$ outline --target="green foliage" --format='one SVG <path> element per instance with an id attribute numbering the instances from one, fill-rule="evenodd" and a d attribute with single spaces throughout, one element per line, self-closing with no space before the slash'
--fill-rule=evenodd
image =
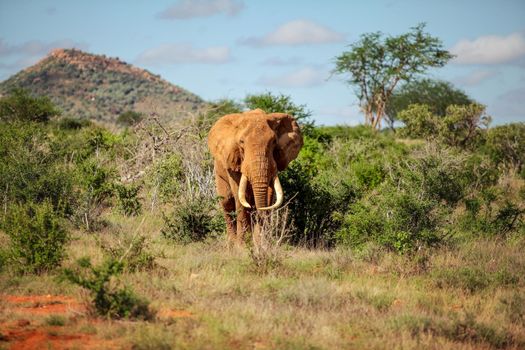
<path id="1" fill-rule="evenodd" d="M 69 117 L 64 117 L 59 120 L 57 124 L 59 129 L 66 130 L 78 130 L 80 129 L 91 125 L 91 123 L 89 120 L 73 118 Z"/>
<path id="2" fill-rule="evenodd" d="M 87 231 L 92 231 L 98 229 L 98 217 L 103 206 L 109 198 L 113 197 L 114 191 L 114 186 L 115 172 L 111 169 L 102 165 L 94 158 L 89 158 L 78 165 L 77 170 L 76 181 L 79 187 L 79 195 L 74 216 L 77 223 L 83 225 Z"/>
<path id="3" fill-rule="evenodd" d="M 431 107 L 427 105 L 412 105 L 398 114 L 398 118 L 406 124 L 405 132 L 408 136 L 417 138 L 436 139 L 447 145 L 465 149 L 478 146 L 484 138 L 485 130 L 492 119 L 485 114 L 485 106 L 475 103 L 467 105 L 449 105 L 446 110 L 445 115 L 441 117 L 436 115 L 431 111 Z"/>
<path id="4" fill-rule="evenodd" d="M 63 164 L 62 160 L 50 147 L 50 141 L 46 129 L 42 125 L 30 122 L 26 123 L 15 122 L 11 123 L 0 123 L 0 187 L 2 191 L 3 206 L 19 203 L 31 202 L 38 203 L 48 200 L 52 203 L 55 209 L 61 209 L 65 215 L 71 212 L 74 199 L 72 188 L 71 171 Z"/>
<path id="5" fill-rule="evenodd" d="M 482 235 L 489 236 L 506 236 L 512 232 L 517 232 L 524 224 L 523 219 L 525 215 L 525 209 L 519 203 L 525 201 L 525 195 L 514 199 L 512 194 L 502 190 L 496 186 L 483 189 L 479 194 L 470 196 L 465 201 L 466 213 L 460 217 L 458 224 L 462 231 L 472 234 L 476 236 Z"/>
<path id="6" fill-rule="evenodd" d="M 99 243 L 100 247 L 107 255 L 111 259 L 122 262 L 124 271 L 128 272 L 143 271 L 151 270 L 158 266 L 155 261 L 155 255 L 150 250 L 150 243 L 145 236 L 138 234 L 132 235 L 124 235 L 118 239 L 116 243 L 112 243 L 101 241 Z"/>
<path id="7" fill-rule="evenodd" d="M 5 218 L 1 224 L 1 228 L 10 237 L 10 245 L 7 252 L 7 259 L 22 273 L 40 273 L 51 270 L 60 265 L 65 253 L 65 245 L 68 240 L 68 234 L 60 217 L 54 210 L 53 205 L 48 201 L 38 204 L 29 202 L 23 205 L 12 205 L 9 209 Z"/>
<path id="8" fill-rule="evenodd" d="M 164 226 L 161 232 L 164 237 L 173 241 L 183 243 L 188 243 L 203 240 L 213 232 L 218 232 L 222 230 L 223 220 L 222 216 L 217 210 L 214 203 L 204 198 L 190 197 L 184 201 L 175 206 L 173 212 L 169 216 L 163 215 L 164 222 Z"/>
<path id="9" fill-rule="evenodd" d="M 492 159 L 497 165 L 501 165 L 509 167 L 515 167 L 519 172 L 523 172 L 525 169 L 525 123 L 513 123 L 510 124 L 499 126 L 489 129 L 487 133 L 487 137 L 486 148 Z M 523 173 L 521 177 L 525 178 L 525 173 Z"/>
<path id="10" fill-rule="evenodd" d="M 399 112 L 397 115 L 398 120 L 402 121 L 405 125 L 404 133 L 409 136 L 415 138 L 436 139 L 440 129 L 440 119 L 431 110 L 431 106 L 424 104 L 412 104 L 405 109 Z"/>
<path id="11" fill-rule="evenodd" d="M 424 32 L 425 24 L 419 24 L 409 32 L 398 36 L 389 36 L 383 39 L 383 34 L 379 32 L 363 34 L 358 42 L 350 45 L 351 49 L 336 57 L 336 65 L 333 73 L 346 75 L 348 84 L 356 86 L 361 108 L 365 114 L 366 122 L 374 128 L 380 127 L 381 120 L 385 112 L 386 105 L 398 83 L 405 81 L 409 81 L 417 75 L 426 72 L 427 68 L 444 66 L 452 56 L 448 51 L 442 49 L 441 40 Z"/>
<path id="12" fill-rule="evenodd" d="M 33 97 L 27 90 L 19 89 L 14 89 L 10 94 L 4 97 L 0 98 L 0 121 L 9 122 L 17 121 L 32 122 L 47 122 L 52 117 L 60 115 L 60 111 L 58 109 L 51 101 L 48 97 Z"/>
<path id="13" fill-rule="evenodd" d="M 292 101 L 291 97 L 283 94 L 275 95 L 270 92 L 256 95 L 247 95 L 244 100 L 246 107 L 251 110 L 260 108 L 267 113 L 286 113 L 294 117 L 300 123 L 303 134 L 307 134 L 313 129 L 313 122 L 311 119 L 312 112 L 306 109 L 306 105 L 297 105 Z"/>
<path id="14" fill-rule="evenodd" d="M 480 186 L 488 186 L 492 184 L 481 169 L 484 164 L 471 162 L 468 155 L 455 150 L 429 146 L 421 150 L 416 150 L 407 157 L 400 158 L 394 157 L 387 167 L 387 172 L 380 184 L 371 191 L 364 188 L 364 195 L 357 201 L 350 205 L 341 228 L 337 233 L 338 242 L 358 248 L 371 241 L 401 253 L 415 251 L 423 247 L 439 245 L 447 235 L 446 222 L 455 207 L 467 195 Z"/>
<path id="15" fill-rule="evenodd" d="M 181 189 L 184 174 L 183 172 L 181 155 L 174 153 L 169 155 L 156 163 L 149 175 L 150 181 L 158 196 L 163 203 L 167 203 L 172 201 Z"/>
<path id="16" fill-rule="evenodd" d="M 491 117 L 485 114 L 485 106 L 475 103 L 467 105 L 451 105 L 446 109 L 446 113 L 442 120 L 440 135 L 444 142 L 449 145 L 457 147 L 466 148 L 477 145 L 481 137 L 483 137 L 483 128 L 487 128 L 491 121 Z"/>
<path id="17" fill-rule="evenodd" d="M 127 111 L 125 112 L 120 114 L 117 119 L 116 122 L 121 125 L 124 126 L 132 126 L 140 122 L 143 118 L 143 114 L 135 111 Z"/>
<path id="18" fill-rule="evenodd" d="M 387 103 L 385 112 L 388 123 L 393 126 L 394 121 L 398 119 L 397 115 L 411 105 L 415 104 L 428 106 L 428 112 L 440 117 L 445 116 L 447 107 L 451 105 L 468 105 L 475 102 L 462 91 L 456 88 L 449 82 L 424 78 L 411 81 L 394 90 L 394 91 Z"/>
<path id="19" fill-rule="evenodd" d="M 151 320 L 155 315 L 149 307 L 149 302 L 142 298 L 137 296 L 130 288 L 118 286 L 114 278 L 123 271 L 124 263 L 111 259 L 106 260 L 99 266 L 93 266 L 88 258 L 83 258 L 77 261 L 77 266 L 73 269 L 64 269 L 63 276 L 67 281 L 78 285 L 88 290 L 92 297 L 92 301 L 95 311 L 99 314 L 106 317 L 119 319 L 124 318 Z"/>
<path id="20" fill-rule="evenodd" d="M 139 215 L 142 209 L 142 205 L 138 196 L 141 186 L 139 185 L 134 185 L 114 184 L 113 187 L 116 193 L 117 197 L 118 206 L 120 210 L 124 215 L 129 216 L 135 216 Z"/>

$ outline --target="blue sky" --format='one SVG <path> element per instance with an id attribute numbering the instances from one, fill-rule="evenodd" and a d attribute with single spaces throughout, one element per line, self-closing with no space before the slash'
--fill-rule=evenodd
<path id="1" fill-rule="evenodd" d="M 104 1 L 0 0 L 0 81 L 39 60 L 55 47 L 75 47 L 93 53 L 116 57 L 150 71 L 209 100 L 224 98 L 241 99 L 248 94 L 267 92 L 289 94 L 295 103 L 307 105 L 318 124 L 355 124 L 363 121 L 353 89 L 344 83 L 341 77 L 330 77 L 335 57 L 347 49 L 347 45 L 358 40 L 361 34 L 378 31 L 391 35 L 402 34 L 422 21 L 427 23 L 426 31 L 442 40 L 444 47 L 458 56 L 444 68 L 430 70 L 428 76 L 449 81 L 486 106 L 495 124 L 513 121 L 525 121 L 525 0 L 442 0 L 438 1 L 394 0 L 345 1 L 331 0 L 320 1 L 306 0 L 185 0 L 163 1 L 130 0 L 126 1 L 108 0 Z"/>

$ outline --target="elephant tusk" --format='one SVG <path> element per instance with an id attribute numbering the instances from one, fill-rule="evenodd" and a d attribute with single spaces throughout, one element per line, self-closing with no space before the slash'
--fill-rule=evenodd
<path id="1" fill-rule="evenodd" d="M 274 179 L 274 182 L 273 186 L 275 190 L 276 194 L 276 202 L 272 205 L 268 207 L 259 208 L 257 209 L 263 211 L 270 210 L 280 207 L 282 203 L 284 198 L 282 186 L 281 185 L 278 176 L 276 175 Z"/>
<path id="2" fill-rule="evenodd" d="M 246 192 L 247 182 L 248 182 L 247 178 L 243 173 L 240 180 L 240 181 L 238 193 L 239 200 L 242 205 L 247 208 L 251 208 L 250 204 L 246 201 Z"/>

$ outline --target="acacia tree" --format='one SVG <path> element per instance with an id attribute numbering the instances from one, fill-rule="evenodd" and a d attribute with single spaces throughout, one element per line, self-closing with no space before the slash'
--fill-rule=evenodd
<path id="1" fill-rule="evenodd" d="M 397 36 L 390 36 L 384 37 L 381 32 L 369 33 L 362 35 L 360 40 L 350 46 L 351 50 L 347 51 L 336 57 L 336 66 L 332 73 L 348 75 L 347 83 L 357 87 L 356 92 L 360 102 L 360 107 L 365 115 L 365 121 L 375 129 L 380 129 L 387 102 L 399 82 L 409 81 L 417 75 L 424 73 L 429 67 L 443 67 L 453 56 L 447 51 L 442 49 L 442 44 L 439 39 L 424 32 L 425 24 L 423 23 L 412 28 L 408 33 Z"/>

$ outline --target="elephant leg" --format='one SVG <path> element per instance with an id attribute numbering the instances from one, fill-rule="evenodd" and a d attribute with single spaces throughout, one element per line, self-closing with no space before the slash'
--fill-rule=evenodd
<path id="1" fill-rule="evenodd" d="M 243 208 L 241 204 L 237 201 L 238 210 L 237 213 L 237 235 L 236 240 L 239 245 L 244 245 L 245 241 L 246 234 L 251 231 L 251 223 L 250 212 Z"/>
<path id="2" fill-rule="evenodd" d="M 230 243 L 234 242 L 236 238 L 237 226 L 235 215 L 235 199 L 232 197 L 228 198 L 221 199 L 221 204 L 223 208 L 224 212 L 224 216 L 226 223 L 228 241 Z"/>
<path id="3" fill-rule="evenodd" d="M 225 180 L 228 178 L 226 174 L 221 167 L 220 168 L 216 162 L 215 167 L 215 172 L 216 184 L 217 192 L 221 199 L 220 203 L 223 209 L 226 223 L 227 233 L 228 240 L 230 244 L 234 242 L 236 238 L 237 226 L 235 215 L 235 198 L 232 191 L 230 184 L 228 180 Z"/>

